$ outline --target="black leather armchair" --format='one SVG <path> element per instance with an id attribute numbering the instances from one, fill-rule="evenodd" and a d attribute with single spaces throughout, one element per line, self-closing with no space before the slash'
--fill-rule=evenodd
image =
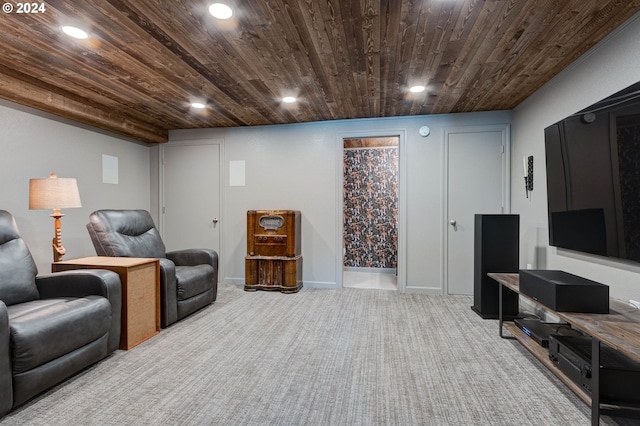
<path id="1" fill-rule="evenodd" d="M 192 249 L 167 252 L 164 244 L 149 212 L 142 210 L 99 210 L 92 213 L 87 227 L 97 254 L 104 256 L 155 258 L 160 259 L 161 315 L 161 326 L 164 328 L 208 305 L 215 301 L 217 294 L 218 270 L 218 256 L 215 251 L 208 249 Z"/>
<path id="2" fill-rule="evenodd" d="M 117 273 L 105 270 L 85 270 L 62 272 L 37 276 L 37 268 L 28 248 L 21 237 L 13 216 L 5 210 L 0 210 L 0 418 L 10 410 L 113 352 L 119 346 L 121 317 L 121 284 Z"/>

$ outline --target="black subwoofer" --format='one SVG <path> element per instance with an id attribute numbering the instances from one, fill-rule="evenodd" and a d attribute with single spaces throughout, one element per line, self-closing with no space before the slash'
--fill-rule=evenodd
<path id="1" fill-rule="evenodd" d="M 519 215 L 495 215 L 475 214 L 474 243 L 474 304 L 471 308 L 484 319 L 498 319 L 499 307 L 499 283 L 486 275 L 491 272 L 498 273 L 517 273 L 519 269 Z M 504 287 L 503 292 L 503 319 L 512 319 L 518 316 L 519 306 L 519 299 L 517 294 Z"/>

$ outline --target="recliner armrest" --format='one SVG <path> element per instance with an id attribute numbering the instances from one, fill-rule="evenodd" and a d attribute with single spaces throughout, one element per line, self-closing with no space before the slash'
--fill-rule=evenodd
<path id="1" fill-rule="evenodd" d="M 0 418 L 11 409 L 13 402 L 12 374 L 11 355 L 10 334 L 7 307 L 0 299 Z"/>
<path id="2" fill-rule="evenodd" d="M 167 258 L 173 261 L 178 266 L 194 266 L 204 264 L 209 264 L 217 270 L 218 258 L 218 254 L 214 250 L 208 249 L 185 249 L 183 250 L 179 250 L 166 253 Z"/>
<path id="3" fill-rule="evenodd" d="M 218 256 L 217 252 L 211 249 L 185 249 L 181 250 L 178 250 L 166 253 L 167 258 L 174 262 L 176 266 L 194 266 L 206 264 L 211 265 L 213 269 L 214 275 L 212 286 L 214 295 L 213 300 L 215 300 L 217 296 L 218 276 Z"/>
<path id="4" fill-rule="evenodd" d="M 159 258 L 160 265 L 161 307 L 161 324 L 162 328 L 165 328 L 177 321 L 177 288 L 175 266 L 174 262 L 172 260 L 165 258 Z"/>
<path id="5" fill-rule="evenodd" d="M 110 352 L 118 348 L 120 339 L 122 292 L 121 282 L 118 274 L 112 271 L 100 269 L 84 269 L 80 270 L 66 271 L 36 276 L 36 283 L 41 299 L 61 297 L 84 297 L 88 295 L 99 295 L 108 299 L 111 306 L 112 323 L 109 335 L 109 342 L 108 347 Z"/>

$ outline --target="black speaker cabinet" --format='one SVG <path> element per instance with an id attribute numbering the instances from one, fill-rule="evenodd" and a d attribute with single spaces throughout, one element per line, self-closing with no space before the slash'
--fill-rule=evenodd
<path id="1" fill-rule="evenodd" d="M 498 273 L 519 273 L 519 215 L 497 215 L 475 214 L 474 243 L 474 304 L 471 308 L 484 319 L 498 319 L 499 307 L 499 283 L 486 275 L 491 272 Z M 503 319 L 512 319 L 518 316 L 519 308 L 519 297 L 516 293 L 504 287 L 503 292 Z"/>

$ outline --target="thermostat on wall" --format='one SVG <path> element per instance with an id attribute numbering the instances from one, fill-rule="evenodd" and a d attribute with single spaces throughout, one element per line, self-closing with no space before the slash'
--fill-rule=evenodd
<path id="1" fill-rule="evenodd" d="M 419 132 L 420 136 L 425 137 L 429 135 L 430 133 L 430 128 L 427 126 L 423 126 L 419 128 Z"/>

